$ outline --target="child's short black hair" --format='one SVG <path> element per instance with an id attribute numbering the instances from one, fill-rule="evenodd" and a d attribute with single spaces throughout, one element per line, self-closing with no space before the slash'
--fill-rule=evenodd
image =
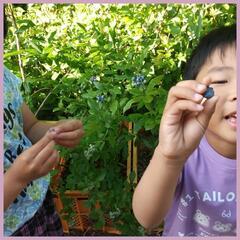
<path id="1" fill-rule="evenodd" d="M 202 67 L 206 61 L 213 53 L 216 49 L 220 49 L 220 50 L 223 54 L 226 48 L 226 47 L 230 46 L 234 44 L 236 45 L 236 24 L 234 24 L 234 25 L 221 27 L 210 32 L 205 36 L 201 39 L 199 43 L 193 52 L 185 67 L 184 75 L 183 76 L 184 80 L 192 80 L 196 79 L 197 76 Z"/>

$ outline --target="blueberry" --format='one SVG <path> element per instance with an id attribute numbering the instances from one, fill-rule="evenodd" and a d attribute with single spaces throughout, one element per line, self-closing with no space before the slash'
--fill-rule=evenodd
<path id="1" fill-rule="evenodd" d="M 104 101 L 104 95 L 99 95 L 95 98 L 98 100 L 95 100 L 99 103 L 105 102 Z"/>
<path id="2" fill-rule="evenodd" d="M 214 95 L 214 91 L 212 87 L 208 87 L 204 94 L 203 93 L 203 97 L 209 99 L 213 97 Z"/>

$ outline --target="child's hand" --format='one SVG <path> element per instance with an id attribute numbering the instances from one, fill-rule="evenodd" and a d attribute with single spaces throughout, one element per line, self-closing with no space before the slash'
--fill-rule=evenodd
<path id="1" fill-rule="evenodd" d="M 55 133 L 51 132 L 47 132 L 39 141 L 21 154 L 16 159 L 11 167 L 8 171 L 12 171 L 12 175 L 16 180 L 16 184 L 21 184 L 24 186 L 28 184 L 31 181 L 44 176 L 49 173 L 58 162 L 59 158 L 58 152 L 55 148 L 55 142 L 53 139 Z"/>
<path id="2" fill-rule="evenodd" d="M 56 133 L 54 137 L 56 144 L 58 144 L 62 146 L 71 148 L 76 146 L 80 141 L 80 140 L 84 134 L 83 126 L 81 121 L 77 120 L 61 120 L 63 121 L 59 121 L 57 125 L 53 128 Z"/>
<path id="3" fill-rule="evenodd" d="M 202 105 L 200 104 L 203 98 L 202 94 L 203 94 L 210 82 L 209 77 L 203 80 L 202 84 L 194 80 L 188 80 L 179 82 L 176 86 L 172 87 L 169 92 L 167 101 L 161 121 L 159 133 L 159 142 L 158 149 L 165 159 L 172 160 L 171 164 L 183 164 L 187 158 L 194 150 L 198 145 L 208 125 L 210 119 L 215 109 L 217 97 L 215 96 L 208 100 Z"/>

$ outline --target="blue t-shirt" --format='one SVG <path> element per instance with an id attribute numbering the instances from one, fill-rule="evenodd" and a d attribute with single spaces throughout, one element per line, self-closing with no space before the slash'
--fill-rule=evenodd
<path id="1" fill-rule="evenodd" d="M 25 150 L 32 146 L 31 142 L 25 135 L 23 131 L 23 121 L 21 109 L 22 108 L 23 100 L 19 89 L 20 83 L 19 79 L 14 75 L 6 68 L 4 66 L 4 172 L 6 172 L 11 166 L 17 157 Z M 46 195 L 50 180 L 50 175 L 48 174 L 47 176 L 40 178 L 29 183 L 27 187 L 23 189 L 14 201 L 8 208 L 4 213 L 4 235 L 9 236 L 22 226 L 25 222 L 32 218 L 42 204 L 43 201 Z"/>
<path id="2" fill-rule="evenodd" d="M 172 207 L 166 217 L 163 236 L 236 236 L 236 160 L 234 160 L 224 157 L 215 151 L 208 143 L 206 137 L 203 137 L 198 148 L 193 153 L 189 158 L 186 163 L 176 190 Z"/>

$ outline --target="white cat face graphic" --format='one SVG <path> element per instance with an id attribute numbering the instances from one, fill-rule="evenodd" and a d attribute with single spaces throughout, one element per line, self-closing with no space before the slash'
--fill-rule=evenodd
<path id="1" fill-rule="evenodd" d="M 224 224 L 218 221 L 216 221 L 213 227 L 213 231 L 214 229 L 215 231 L 223 233 L 231 231 L 232 224 L 228 223 L 229 224 Z"/>
<path id="2" fill-rule="evenodd" d="M 196 210 L 196 212 L 193 218 L 195 221 L 196 222 L 201 225 L 207 227 L 209 227 L 209 216 L 203 214 L 203 212 L 202 214 L 200 210 Z"/>

